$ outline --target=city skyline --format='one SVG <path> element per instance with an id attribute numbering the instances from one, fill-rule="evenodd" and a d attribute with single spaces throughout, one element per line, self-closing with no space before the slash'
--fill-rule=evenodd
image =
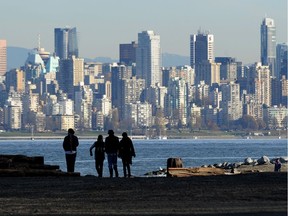
<path id="1" fill-rule="evenodd" d="M 50 1 L 50 6 L 57 5 L 53 10 L 47 9 L 48 5 L 43 9 L 39 9 L 38 2 L 34 0 L 29 0 L 29 5 L 25 2 L 18 2 L 14 0 L 2 2 L 2 7 L 7 9 L 0 14 L 1 20 L 5 20 L 5 25 L 1 25 L 0 38 L 7 40 L 7 46 L 17 46 L 31 49 L 37 47 L 39 33 L 41 37 L 41 47 L 50 52 L 54 52 L 54 28 L 76 27 L 79 34 L 79 57 L 93 58 L 101 56 L 119 59 L 119 44 L 128 43 L 132 41 L 137 41 L 137 34 L 145 30 L 152 30 L 161 37 L 161 53 L 171 53 L 185 56 L 189 56 L 189 40 L 191 34 L 196 34 L 199 30 L 208 31 L 215 36 L 215 56 L 232 56 L 245 63 L 252 63 L 260 61 L 260 34 L 259 27 L 265 16 L 274 19 L 276 27 L 276 43 L 287 43 L 287 1 L 281 0 L 276 2 L 271 0 L 237 1 L 226 0 L 218 1 L 207 0 L 199 2 L 185 0 L 178 2 L 151 1 L 140 2 L 136 4 L 130 0 L 126 0 L 120 4 L 112 0 L 103 2 L 97 1 L 87 1 L 86 4 L 74 6 L 65 0 L 60 2 L 54 0 Z M 65 8 L 69 12 L 65 14 Z"/>

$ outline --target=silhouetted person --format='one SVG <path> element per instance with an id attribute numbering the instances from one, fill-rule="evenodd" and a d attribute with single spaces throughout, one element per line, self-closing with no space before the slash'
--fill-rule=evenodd
<path id="1" fill-rule="evenodd" d="M 136 157 L 135 151 L 134 148 L 132 141 L 128 136 L 126 132 L 123 132 L 122 135 L 123 138 L 121 139 L 120 144 L 119 156 L 122 158 L 122 162 L 123 166 L 124 177 L 127 177 L 127 173 L 128 171 L 128 177 L 131 177 L 131 173 L 130 166 L 132 163 L 132 156 L 135 157 Z M 126 170 L 127 168 L 127 171 Z"/>
<path id="2" fill-rule="evenodd" d="M 279 159 L 276 159 L 274 169 L 275 172 L 280 172 L 281 170 L 281 163 Z"/>
<path id="3" fill-rule="evenodd" d="M 79 144 L 79 142 L 77 136 L 74 135 L 75 132 L 74 131 L 71 127 L 69 130 L 68 128 L 68 134 L 64 139 L 63 144 L 63 148 L 65 152 L 66 162 L 67 168 L 67 172 L 74 172 L 76 158 L 77 152 L 77 148 Z"/>
<path id="4" fill-rule="evenodd" d="M 95 154 L 94 152 L 95 162 L 95 167 L 98 174 L 98 177 L 102 177 L 103 175 L 103 164 L 105 157 L 105 144 L 103 140 L 103 136 L 101 135 L 99 135 L 96 142 L 90 147 L 90 156 L 94 156 L 93 155 L 92 151 L 94 147 L 95 149 Z"/>
<path id="5" fill-rule="evenodd" d="M 119 149 L 119 139 L 118 137 L 114 135 L 114 131 L 113 130 L 109 130 L 108 132 L 109 136 L 105 138 L 105 152 L 107 153 L 108 165 L 110 176 L 112 179 L 113 175 L 113 168 L 115 172 L 115 177 L 118 177 L 117 160 L 117 156 Z"/>

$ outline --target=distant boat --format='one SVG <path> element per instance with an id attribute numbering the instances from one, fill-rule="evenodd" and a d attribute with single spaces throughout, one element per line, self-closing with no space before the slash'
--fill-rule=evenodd
<path id="1" fill-rule="evenodd" d="M 167 140 L 167 136 L 159 136 L 159 139 L 162 140 Z"/>

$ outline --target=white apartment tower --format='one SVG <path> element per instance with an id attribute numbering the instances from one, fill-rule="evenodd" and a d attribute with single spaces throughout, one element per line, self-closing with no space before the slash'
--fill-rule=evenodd
<path id="1" fill-rule="evenodd" d="M 158 83 L 162 84 L 161 67 L 161 57 L 160 40 L 160 36 L 155 34 L 153 31 L 144 31 L 140 33 L 138 33 L 138 46 L 136 49 L 136 72 L 137 78 L 145 79 L 146 81 L 146 87 L 148 87 L 157 83 Z"/>

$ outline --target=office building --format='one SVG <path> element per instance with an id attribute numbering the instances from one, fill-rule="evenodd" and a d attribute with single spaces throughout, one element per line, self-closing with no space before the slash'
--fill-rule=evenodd
<path id="1" fill-rule="evenodd" d="M 73 55 L 71 59 L 66 59 L 60 60 L 59 65 L 59 71 L 57 74 L 57 81 L 58 79 L 60 89 L 64 92 L 68 94 L 68 98 L 70 99 L 74 99 L 74 86 L 78 86 L 81 82 L 84 82 L 84 59 L 77 58 Z"/>
<path id="2" fill-rule="evenodd" d="M 134 40 L 131 44 L 121 44 L 119 45 L 119 49 L 120 63 L 123 64 L 128 65 L 132 65 L 132 63 L 136 63 L 136 54 L 137 42 L 136 44 Z"/>
<path id="3" fill-rule="evenodd" d="M 210 34 L 209 33 L 209 32 L 202 33 L 199 30 L 197 35 L 194 35 L 196 34 L 190 35 L 190 64 L 192 68 L 195 68 L 195 64 L 196 65 L 203 62 L 204 61 L 214 61 L 214 35 Z"/>
<path id="4" fill-rule="evenodd" d="M 284 74 L 288 79 L 288 67 L 287 69 L 288 64 L 287 59 L 288 61 L 288 45 L 284 43 L 282 44 L 277 44 L 276 49 L 276 73 L 278 77 L 276 77 L 280 80 Z"/>
<path id="5" fill-rule="evenodd" d="M 275 24 L 273 19 L 269 18 L 264 18 L 261 25 L 261 62 L 263 66 L 269 66 L 270 70 L 271 76 L 280 78 L 279 77 L 276 73 L 275 66 L 276 68 L 276 29 Z"/>
<path id="6" fill-rule="evenodd" d="M 75 27 L 73 28 L 55 28 L 54 31 L 54 51 L 57 57 L 58 55 L 60 59 L 67 59 L 73 57 L 71 56 L 75 56 L 77 58 L 79 57 L 78 42 L 77 31 Z"/>
<path id="7" fill-rule="evenodd" d="M 6 40 L 0 40 L 0 76 L 4 76 L 6 72 L 7 68 L 7 45 Z"/>
<path id="8" fill-rule="evenodd" d="M 162 84 L 161 65 L 161 59 L 160 40 L 160 36 L 155 34 L 153 31 L 144 31 L 140 33 L 138 33 L 138 46 L 136 49 L 136 74 L 137 78 L 145 79 L 146 83 L 146 87 L 148 87 L 157 83 L 158 83 Z"/>

